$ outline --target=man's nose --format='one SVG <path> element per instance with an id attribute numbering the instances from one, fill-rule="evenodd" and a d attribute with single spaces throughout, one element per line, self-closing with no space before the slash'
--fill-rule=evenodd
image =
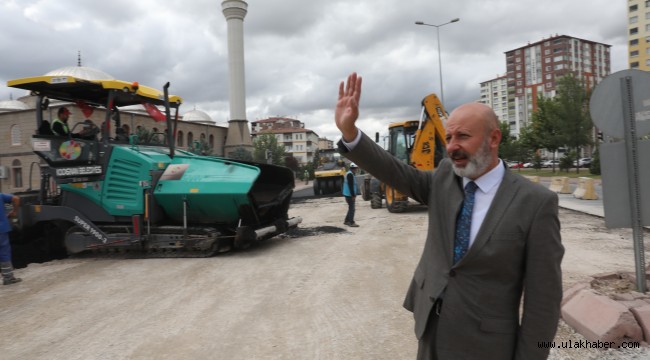
<path id="1" fill-rule="evenodd" d="M 446 149 L 449 153 L 449 151 L 453 151 L 458 149 L 458 144 L 453 139 L 449 139 L 446 145 Z"/>

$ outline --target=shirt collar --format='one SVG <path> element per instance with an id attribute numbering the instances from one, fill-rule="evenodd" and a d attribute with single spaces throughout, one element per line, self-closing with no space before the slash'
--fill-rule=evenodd
<path id="1" fill-rule="evenodd" d="M 505 174 L 505 168 L 503 164 L 501 159 L 499 159 L 499 163 L 492 169 L 474 181 L 480 190 L 484 193 L 486 193 L 493 189 L 495 186 L 499 185 L 503 178 Z M 463 189 L 467 184 L 468 182 L 473 181 L 470 179 L 463 176 Z"/>

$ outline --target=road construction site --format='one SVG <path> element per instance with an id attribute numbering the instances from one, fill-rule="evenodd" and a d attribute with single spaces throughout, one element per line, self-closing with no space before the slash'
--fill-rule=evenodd
<path id="1" fill-rule="evenodd" d="M 402 213 L 394 214 L 382 209 L 371 209 L 368 202 L 358 201 L 356 219 L 359 229 L 342 225 L 347 203 L 339 196 L 294 198 L 289 216 L 302 216 L 303 222 L 298 228 L 243 251 L 236 251 L 209 258 L 142 259 L 118 254 L 100 258 L 81 256 L 29 265 L 15 272 L 24 282 L 0 288 L 0 321 L 4 329 L 0 342 L 4 359 L 413 359 L 417 349 L 411 313 L 401 308 L 402 300 L 423 247 L 427 223 L 426 208 L 415 203 Z M 598 273 L 623 270 L 635 271 L 631 229 L 606 229 L 603 218 L 570 209 L 571 195 L 560 195 L 562 232 L 566 253 L 562 264 L 565 289 Z M 551 350 L 551 359 L 628 359 L 649 356 L 647 349 L 605 351 L 573 348 Z M 555 341 L 577 341 L 585 339 L 561 321 Z M 296 192 L 311 187 L 311 183 L 299 185 Z"/>

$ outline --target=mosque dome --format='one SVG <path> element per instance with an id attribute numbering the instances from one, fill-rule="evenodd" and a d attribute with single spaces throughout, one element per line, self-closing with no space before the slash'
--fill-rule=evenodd
<path id="1" fill-rule="evenodd" d="M 182 116 L 184 121 L 201 123 L 206 124 L 213 124 L 215 123 L 210 116 L 206 113 L 200 110 L 195 109 L 186 113 Z"/>
<path id="2" fill-rule="evenodd" d="M 78 78 L 89 80 L 99 80 L 116 79 L 112 76 L 100 70 L 88 67 L 80 66 L 68 66 L 57 69 L 51 71 L 45 74 L 47 76 L 72 76 Z"/>
<path id="3" fill-rule="evenodd" d="M 7 100 L 3 101 L 0 101 L 0 112 L 16 111 L 21 110 L 26 110 L 31 109 L 29 105 L 21 101 L 17 100 Z"/>

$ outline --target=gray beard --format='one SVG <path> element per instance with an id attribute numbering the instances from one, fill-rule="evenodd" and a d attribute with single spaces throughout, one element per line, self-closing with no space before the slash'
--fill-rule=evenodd
<path id="1" fill-rule="evenodd" d="M 457 176 L 470 178 L 471 179 L 475 179 L 486 171 L 490 164 L 490 159 L 489 144 L 486 140 L 477 153 L 469 157 L 468 158 L 468 164 L 464 167 L 459 167 L 454 163 L 452 161 L 452 167 L 454 172 Z"/>

